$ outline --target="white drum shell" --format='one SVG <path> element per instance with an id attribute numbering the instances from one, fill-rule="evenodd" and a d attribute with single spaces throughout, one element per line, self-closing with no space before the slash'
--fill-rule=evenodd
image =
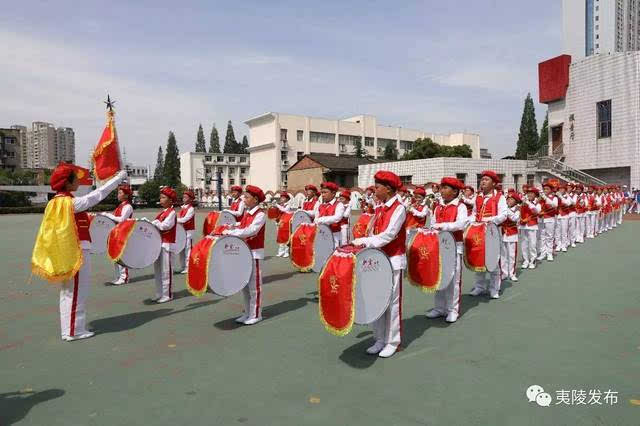
<path id="1" fill-rule="evenodd" d="M 335 249 L 334 244 L 333 235 L 330 228 L 327 225 L 319 224 L 317 226 L 317 230 L 314 242 L 314 265 L 312 268 L 312 272 L 320 273 L 329 258 Z"/>
<path id="2" fill-rule="evenodd" d="M 297 210 L 293 215 L 291 219 L 291 233 L 293 234 L 297 228 L 301 223 L 312 223 L 311 217 L 309 214 L 302 210 Z"/>
<path id="3" fill-rule="evenodd" d="M 178 223 L 176 226 L 176 236 L 175 243 L 171 247 L 171 252 L 175 254 L 175 253 L 179 253 L 184 250 L 186 243 L 186 236 L 187 238 L 186 232 L 182 224 Z"/>
<path id="4" fill-rule="evenodd" d="M 498 269 L 500 257 L 501 241 L 502 237 L 499 228 L 492 222 L 486 222 L 485 243 L 485 266 L 488 272 L 493 272 Z"/>
<path id="5" fill-rule="evenodd" d="M 355 300 L 355 316 L 354 323 L 362 325 L 369 324 L 375 321 L 381 317 L 389 306 L 392 294 L 393 276 L 393 271 L 392 266 L 388 258 L 384 252 L 378 249 L 370 248 L 366 248 L 356 253 L 356 277 Z"/>
<path id="6" fill-rule="evenodd" d="M 230 296 L 239 292 L 248 284 L 254 267 L 254 260 L 251 251 L 246 242 L 237 237 L 231 236 L 216 237 L 216 241 L 211 249 L 208 267 L 209 286 L 214 293 L 225 297 Z"/>
<path id="7" fill-rule="evenodd" d="M 142 220 L 138 220 L 135 225 L 122 255 L 118 263 L 126 267 L 133 269 L 142 269 L 152 265 L 157 260 L 160 255 L 162 242 L 160 232 L 152 223 Z"/>
<path id="8" fill-rule="evenodd" d="M 89 231 L 91 239 L 91 254 L 105 254 L 107 251 L 107 242 L 109 234 L 113 228 L 117 225 L 115 221 L 104 215 L 98 214 L 93 218 L 89 227 Z"/>

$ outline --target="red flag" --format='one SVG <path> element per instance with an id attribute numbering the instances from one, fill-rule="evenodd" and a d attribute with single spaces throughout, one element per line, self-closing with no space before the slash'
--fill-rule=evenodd
<path id="1" fill-rule="evenodd" d="M 107 122 L 101 137 L 94 151 L 92 158 L 97 179 L 102 181 L 107 180 L 114 176 L 122 168 L 120 160 L 120 154 L 114 120 L 114 114 L 111 110 L 107 112 Z"/>

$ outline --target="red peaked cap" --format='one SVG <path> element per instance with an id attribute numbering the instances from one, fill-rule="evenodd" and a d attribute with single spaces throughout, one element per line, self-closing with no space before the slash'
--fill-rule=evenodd
<path id="1" fill-rule="evenodd" d="M 128 185 L 123 184 L 118 186 L 118 190 L 119 190 L 123 191 L 126 195 L 131 196 L 132 194 L 132 190 L 130 186 Z"/>
<path id="2" fill-rule="evenodd" d="M 527 188 L 527 192 L 532 192 L 536 194 L 539 194 L 540 190 L 537 188 L 533 186 L 531 186 Z"/>
<path id="3" fill-rule="evenodd" d="M 388 171 L 378 171 L 374 176 L 375 182 L 381 184 L 389 186 L 397 190 L 402 187 L 402 183 L 399 177 L 395 173 Z"/>
<path id="4" fill-rule="evenodd" d="M 242 187 L 237 185 L 233 185 L 235 186 L 231 186 L 230 190 L 233 192 L 234 191 L 242 192 Z"/>
<path id="5" fill-rule="evenodd" d="M 305 186 L 305 190 L 311 190 L 315 192 L 316 193 L 318 193 L 318 190 L 316 186 L 312 184 L 309 184 Z"/>
<path id="6" fill-rule="evenodd" d="M 402 185 L 399 189 L 399 191 L 406 192 L 407 192 L 407 187 L 403 185 L 403 187 Z"/>
<path id="7" fill-rule="evenodd" d="M 175 202 L 177 198 L 177 194 L 175 190 L 169 187 L 163 187 L 160 192 L 162 194 L 166 196 Z"/>
<path id="8" fill-rule="evenodd" d="M 340 192 L 340 196 L 346 198 L 348 200 L 349 200 L 351 196 L 351 192 L 347 190 L 343 190 L 345 191 Z"/>
<path id="9" fill-rule="evenodd" d="M 247 185 L 245 188 L 245 192 L 246 192 L 253 196 L 257 198 L 259 202 L 263 202 L 265 200 L 265 196 L 263 191 L 259 187 L 251 185 Z"/>
<path id="10" fill-rule="evenodd" d="M 282 192 L 279 195 L 280 197 L 284 197 L 288 199 L 290 199 L 290 195 L 286 192 Z"/>
<path id="11" fill-rule="evenodd" d="M 517 201 L 516 202 L 520 203 L 522 202 L 522 198 L 521 197 L 518 193 L 514 192 L 510 192 L 509 194 L 508 192 L 507 198 L 512 198 Z"/>
<path id="12" fill-rule="evenodd" d="M 60 163 L 55 169 L 52 174 L 50 178 L 50 184 L 51 188 L 55 191 L 62 191 L 65 189 L 65 185 L 69 178 L 74 172 L 74 169 L 68 164 L 64 163 Z"/>
<path id="13" fill-rule="evenodd" d="M 555 185 L 551 182 L 547 181 L 548 182 L 544 182 L 542 186 L 544 189 L 544 187 L 548 187 L 553 190 L 555 189 Z"/>
<path id="14" fill-rule="evenodd" d="M 482 178 L 483 177 L 485 176 L 489 177 L 497 184 L 501 182 L 499 177 L 494 170 L 486 170 L 481 173 Z"/>
<path id="15" fill-rule="evenodd" d="M 321 184 L 321 188 L 329 189 L 329 190 L 333 192 L 337 192 L 339 189 L 338 185 L 333 182 L 324 182 Z"/>
<path id="16" fill-rule="evenodd" d="M 414 189 L 413 194 L 416 195 L 426 196 L 426 192 L 424 188 L 420 187 L 418 187 Z"/>
<path id="17" fill-rule="evenodd" d="M 193 200 L 195 199 L 195 195 L 193 191 L 191 190 L 187 190 L 183 192 L 183 195 L 187 195 Z"/>
<path id="18" fill-rule="evenodd" d="M 462 182 L 458 179 L 454 177 L 443 177 L 441 181 L 440 186 L 447 185 L 445 186 L 449 186 L 452 188 L 460 190 L 464 189 L 465 187 L 464 183 Z"/>

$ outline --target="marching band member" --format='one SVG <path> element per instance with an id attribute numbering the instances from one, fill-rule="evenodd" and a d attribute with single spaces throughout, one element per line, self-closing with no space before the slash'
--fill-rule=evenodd
<path id="1" fill-rule="evenodd" d="M 183 204 L 177 218 L 177 222 L 183 225 L 186 235 L 186 240 L 185 247 L 178 255 L 179 262 L 181 266 L 182 274 L 188 274 L 188 268 L 190 255 L 193 244 L 193 233 L 195 229 L 195 206 L 194 208 L 195 195 L 190 189 L 183 192 Z"/>
<path id="2" fill-rule="evenodd" d="M 587 195 L 586 200 L 587 204 L 586 223 L 586 230 L 588 239 L 592 239 L 596 237 L 598 209 L 595 191 L 597 187 L 593 186 L 589 186 Z"/>
<path id="3" fill-rule="evenodd" d="M 275 206 L 280 212 L 285 213 L 289 213 L 293 211 L 290 206 L 290 195 L 286 191 L 282 191 L 279 196 L 278 201 Z M 286 242 L 279 245 L 277 257 L 283 257 L 285 258 L 289 257 L 289 246 Z M 276 227 L 276 233 L 278 230 Z"/>
<path id="4" fill-rule="evenodd" d="M 91 277 L 91 240 L 89 232 L 89 217 L 86 211 L 100 202 L 127 177 L 126 171 L 121 171 L 102 186 L 83 196 L 75 198 L 72 194 L 80 187 L 75 165 L 60 163 L 53 172 L 50 179 L 50 186 L 57 194 L 48 203 L 36 239 L 31 260 L 33 273 L 52 282 L 61 282 L 59 302 L 61 333 L 62 341 L 73 341 L 92 337 L 94 333 L 86 329 L 86 300 L 89 293 Z"/>
<path id="5" fill-rule="evenodd" d="M 476 202 L 474 208 L 474 214 L 476 222 L 491 222 L 499 226 L 506 219 L 507 213 L 507 205 L 506 200 L 503 194 L 495 189 L 500 180 L 497 174 L 491 170 L 482 171 L 482 176 L 480 184 L 480 189 L 476 197 Z M 470 295 L 475 296 L 486 294 L 488 289 L 491 299 L 498 299 L 501 285 L 501 281 L 500 276 L 501 272 L 498 267 L 495 272 L 476 272 L 476 277 L 473 289 L 471 290 Z"/>
<path id="6" fill-rule="evenodd" d="M 152 222 L 161 233 L 162 247 L 160 255 L 154 264 L 154 274 L 156 290 L 155 295 L 151 300 L 159 304 L 173 300 L 172 283 L 172 257 L 171 250 L 176 238 L 176 231 L 177 221 L 175 209 L 173 207 L 177 200 L 177 194 L 175 190 L 169 187 L 163 187 L 160 192 L 159 202 L 163 209 Z"/>
<path id="7" fill-rule="evenodd" d="M 598 208 L 598 212 L 596 224 L 596 235 L 601 235 L 604 231 L 604 219 L 605 201 L 603 193 L 603 187 L 598 186 L 596 192 L 596 205 Z"/>
<path id="8" fill-rule="evenodd" d="M 464 193 L 462 197 L 463 202 L 467 208 L 467 210 L 468 216 L 472 216 L 473 210 L 475 203 L 475 191 L 473 187 L 469 185 L 467 185 L 464 189 Z"/>
<path id="9" fill-rule="evenodd" d="M 348 244 L 350 239 L 349 231 L 351 227 L 350 225 L 351 213 L 351 203 L 350 205 L 351 194 L 349 190 L 345 190 L 340 193 L 338 201 L 344 205 L 344 211 L 342 219 L 340 223 L 341 229 L 341 241 L 342 245 Z"/>
<path id="10" fill-rule="evenodd" d="M 418 227 L 424 227 L 431 212 L 429 208 L 424 203 L 426 192 L 423 187 L 418 187 L 413 191 L 413 196 L 414 202 L 407 207 L 407 213 L 413 217 L 414 224 L 416 222 Z"/>
<path id="11" fill-rule="evenodd" d="M 577 212 L 576 205 L 577 201 L 576 188 L 577 185 L 570 183 L 566 186 L 568 186 L 568 196 L 570 200 L 571 204 L 569 207 L 568 230 L 568 243 L 572 248 L 576 248 L 577 232 Z"/>
<path id="12" fill-rule="evenodd" d="M 435 318 L 447 315 L 445 321 L 449 323 L 457 322 L 460 312 L 460 304 L 462 285 L 462 257 L 464 248 L 463 233 L 468 221 L 467 207 L 458 197 L 460 191 L 464 188 L 464 184 L 455 177 L 444 177 L 440 184 L 442 199 L 435 207 L 434 213 L 431 217 L 431 225 L 433 229 L 452 232 L 456 243 L 455 273 L 450 284 L 443 290 L 437 290 L 434 299 L 435 307 L 425 314 L 427 318 Z"/>
<path id="13" fill-rule="evenodd" d="M 222 235 L 229 235 L 239 237 L 245 240 L 251 251 L 255 263 L 253 269 L 250 279 L 249 284 L 243 288 L 244 304 L 244 311 L 243 315 L 236 319 L 236 322 L 248 325 L 252 325 L 262 320 L 262 286 L 263 276 L 262 265 L 264 257 L 264 249 L 266 214 L 260 209 L 259 204 L 265 200 L 265 196 L 262 190 L 258 187 L 251 185 L 245 186 L 244 201 L 246 208 L 241 220 L 237 228 L 224 230 Z"/>
<path id="14" fill-rule="evenodd" d="M 575 243 L 584 243 L 585 234 L 586 230 L 587 210 L 587 199 L 586 195 L 583 191 L 583 187 L 580 183 L 575 186 L 575 202 L 576 214 L 575 237 Z"/>
<path id="15" fill-rule="evenodd" d="M 340 247 L 341 233 L 341 223 L 344 213 L 344 205 L 337 200 L 336 193 L 339 190 L 338 185 L 332 182 L 323 182 L 321 185 L 321 193 L 322 203 L 317 205 L 317 207 L 314 213 L 314 223 L 327 225 L 332 230 L 335 248 Z"/>
<path id="16" fill-rule="evenodd" d="M 500 263 L 502 272 L 501 279 L 510 279 L 513 283 L 518 281 L 516 273 L 516 264 L 518 252 L 518 224 L 520 220 L 521 210 L 520 204 L 523 202 L 518 192 L 513 191 L 508 193 L 507 198 L 507 210 L 506 219 L 501 225 L 503 235 L 501 248 Z"/>
<path id="17" fill-rule="evenodd" d="M 542 260 L 546 257 L 546 261 L 553 261 L 553 250 L 558 202 L 558 198 L 554 194 L 555 187 L 552 183 L 548 182 L 543 184 L 543 190 L 540 201 L 542 218 L 543 222 L 542 237 L 542 245 L 538 260 Z"/>
<path id="18" fill-rule="evenodd" d="M 311 184 L 305 186 L 306 197 L 301 209 L 306 213 L 313 219 L 314 217 L 315 211 L 317 207 L 320 203 L 318 196 L 318 190 L 316 186 Z"/>
<path id="19" fill-rule="evenodd" d="M 393 355 L 401 343 L 402 330 L 401 325 L 402 285 L 402 274 L 407 265 L 406 256 L 406 232 L 404 226 L 406 215 L 405 207 L 400 203 L 396 192 L 402 185 L 399 177 L 394 173 L 387 171 L 379 171 L 374 175 L 375 185 L 375 194 L 382 204 L 376 209 L 370 236 L 354 239 L 353 245 L 378 248 L 382 249 L 389 258 L 393 271 L 393 284 L 390 305 L 380 319 L 373 323 L 375 344 L 366 350 L 369 355 L 377 354 L 381 357 L 387 358 Z"/>
<path id="20" fill-rule="evenodd" d="M 405 206 L 405 210 L 407 208 L 411 205 L 412 199 L 411 195 L 406 187 L 406 186 L 403 185 L 398 192 L 399 199 L 401 203 Z"/>
<path id="21" fill-rule="evenodd" d="M 120 203 L 113 213 L 102 213 L 115 222 L 120 223 L 133 217 L 133 208 L 130 202 L 132 193 L 131 187 L 128 185 L 120 185 L 118 188 L 117 198 Z M 128 268 L 116 263 L 114 265 L 116 277 L 114 281 L 110 282 L 114 285 L 121 285 L 129 283 L 129 273 Z"/>
<path id="22" fill-rule="evenodd" d="M 566 252 L 569 244 L 568 235 L 568 228 L 570 208 L 572 204 L 572 201 L 566 192 L 567 188 L 566 184 L 561 184 L 558 188 L 557 196 L 559 201 L 558 208 L 558 216 L 555 229 L 556 250 L 559 251 Z"/>
<path id="23" fill-rule="evenodd" d="M 235 185 L 230 188 L 231 192 L 232 201 L 229 208 L 224 210 L 231 213 L 237 220 L 243 216 L 245 208 L 244 202 L 240 196 L 242 193 L 242 187 Z"/>
<path id="24" fill-rule="evenodd" d="M 532 186 L 528 186 L 526 196 L 522 203 L 520 213 L 520 219 L 521 237 L 523 260 L 522 268 L 535 269 L 536 265 L 537 251 L 538 225 L 538 215 L 542 210 L 536 199 L 539 193 L 538 189 Z"/>

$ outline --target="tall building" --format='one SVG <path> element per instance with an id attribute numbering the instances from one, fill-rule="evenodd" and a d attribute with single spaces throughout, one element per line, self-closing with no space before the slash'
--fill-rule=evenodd
<path id="1" fill-rule="evenodd" d="M 19 134 L 20 158 L 20 168 L 27 168 L 28 149 L 27 138 L 27 130 L 26 126 L 18 125 L 12 125 L 10 129 L 18 130 Z"/>
<path id="2" fill-rule="evenodd" d="M 75 136 L 74 132 L 72 128 L 64 127 L 58 127 L 56 130 L 56 148 L 57 152 L 56 159 L 56 164 L 61 161 L 71 163 L 75 163 Z"/>
<path id="3" fill-rule="evenodd" d="M 6 129 L 0 128 L 0 168 L 14 170 L 20 167 L 20 153 L 19 130 L 15 129 Z"/>
<path id="4" fill-rule="evenodd" d="M 53 168 L 57 164 L 56 159 L 56 131 L 53 124 L 44 122 L 33 122 L 31 130 L 27 134 L 27 144 L 30 150 L 27 154 L 27 168 Z"/>
<path id="5" fill-rule="evenodd" d="M 445 135 L 399 127 L 378 125 L 376 117 L 368 115 L 361 115 L 339 120 L 334 120 L 305 116 L 270 112 L 245 121 L 250 130 L 249 147 L 252 163 L 250 181 L 262 186 L 266 190 L 276 191 L 287 187 L 287 170 L 305 155 L 314 153 L 339 155 L 353 154 L 356 140 L 360 140 L 367 154 L 374 158 L 382 157 L 386 146 L 391 145 L 395 147 L 400 155 L 411 149 L 416 139 L 428 137 L 440 145 L 453 146 L 468 144 L 471 148 L 473 158 L 480 158 L 480 136 L 475 134 L 459 133 Z"/>
<path id="6" fill-rule="evenodd" d="M 573 62 L 592 55 L 640 50 L 640 0 L 563 0 L 564 53 L 571 55 Z"/>
<path id="7" fill-rule="evenodd" d="M 250 183 L 249 177 L 250 171 L 249 154 L 210 153 L 196 152 L 184 152 L 180 156 L 181 182 L 186 186 L 195 190 L 200 195 L 207 193 L 215 193 L 217 189 L 217 181 L 215 181 L 218 172 L 221 174 L 222 182 L 222 190 L 227 193 L 232 185 L 238 185 L 244 186 Z M 255 184 L 262 186 L 260 182 Z"/>

